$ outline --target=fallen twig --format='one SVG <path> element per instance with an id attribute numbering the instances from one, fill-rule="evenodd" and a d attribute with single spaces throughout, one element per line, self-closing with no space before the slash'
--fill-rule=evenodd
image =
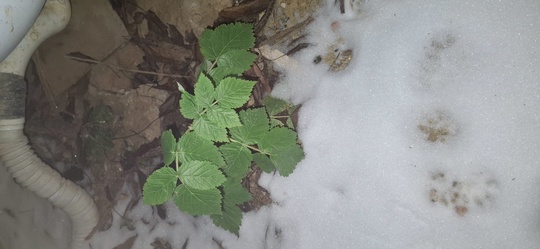
<path id="1" fill-rule="evenodd" d="M 154 72 L 152 71 L 148 71 L 133 69 L 129 69 L 125 68 L 115 65 L 107 63 L 91 58 L 83 58 L 78 56 L 74 53 L 71 53 L 66 55 L 67 58 L 77 61 L 92 64 L 99 64 L 104 65 L 112 69 L 117 69 L 126 72 L 138 73 L 152 75 L 168 77 L 175 78 L 184 78 L 187 76 L 183 75 L 173 74 Z"/>

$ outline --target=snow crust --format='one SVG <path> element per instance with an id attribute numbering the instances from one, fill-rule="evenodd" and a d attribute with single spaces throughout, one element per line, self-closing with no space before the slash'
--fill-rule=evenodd
<path id="1" fill-rule="evenodd" d="M 208 217 L 192 217 L 179 213 L 171 203 L 167 203 L 169 218 L 162 222 L 150 207 L 136 206 L 132 219 L 150 221 L 153 226 L 136 223 L 134 229 L 115 229 L 95 235 L 91 243 L 94 248 L 110 248 L 138 233 L 134 248 L 147 248 L 156 237 L 166 238 L 176 248 L 219 248 L 218 241 L 225 248 L 243 249 L 264 248 L 298 249 L 329 248 L 540 248 L 540 40 L 540 2 L 533 0 L 498 1 L 389 0 L 353 1 L 343 16 L 330 0 L 311 27 L 309 42 L 315 44 L 294 57 L 301 64 L 294 71 L 283 69 L 286 76 L 274 91 L 274 95 L 302 105 L 298 126 L 306 157 L 288 178 L 273 174 L 264 174 L 259 183 L 268 189 L 275 204 L 245 215 L 239 238 L 215 227 Z M 322 54 L 340 35 L 344 42 L 338 46 L 353 49 L 353 58 L 345 70 L 335 73 L 328 72 L 328 65 L 312 63 L 315 57 Z M 112 227 L 120 227 L 121 221 L 117 218 Z"/>
<path id="2" fill-rule="evenodd" d="M 36 196 L 35 194 L 16 183 L 11 176 L 4 165 L 0 162 L 0 249 L 8 249 L 12 248 L 23 249 L 33 249 L 37 248 L 48 249 L 68 249 L 71 236 L 71 225 L 68 217 L 63 210 L 55 207 L 47 200 Z"/>

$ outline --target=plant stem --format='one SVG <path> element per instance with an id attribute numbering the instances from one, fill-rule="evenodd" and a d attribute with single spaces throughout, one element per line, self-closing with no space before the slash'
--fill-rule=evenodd
<path id="1" fill-rule="evenodd" d="M 178 153 L 175 153 L 175 162 L 176 170 L 178 173 L 179 167 L 179 162 Z"/>
<path id="2" fill-rule="evenodd" d="M 212 64 L 208 70 L 206 71 L 209 72 L 214 68 L 217 63 L 217 58 L 216 60 L 212 62 Z"/>
<path id="3" fill-rule="evenodd" d="M 229 138 L 229 139 L 231 142 L 238 143 L 245 147 L 258 152 L 264 154 L 268 154 L 255 147 L 251 146 L 247 144 L 245 144 L 232 138 Z"/>
<path id="4" fill-rule="evenodd" d="M 218 101 L 216 100 L 207 108 L 202 109 L 204 110 L 200 113 L 199 112 L 199 116 L 201 116 L 207 112 L 208 108 L 211 108 L 212 107 L 216 105 L 217 103 L 218 105 Z"/>

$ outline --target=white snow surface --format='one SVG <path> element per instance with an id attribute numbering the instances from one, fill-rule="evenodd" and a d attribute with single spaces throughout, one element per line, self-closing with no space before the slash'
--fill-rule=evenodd
<path id="1" fill-rule="evenodd" d="M 135 229 L 128 229 L 117 215 L 111 230 L 94 235 L 91 248 L 111 248 L 138 233 L 134 248 L 148 248 L 157 236 L 168 240 L 174 248 L 219 248 L 217 241 L 227 249 L 398 248 L 540 248 L 540 0 L 495 1 L 393 0 L 353 1 L 352 8 L 347 1 L 347 14 L 341 15 L 333 0 L 329 0 L 310 29 L 308 41 L 314 45 L 293 56 L 301 64 L 293 70 L 282 68 L 286 76 L 274 91 L 273 95 L 301 104 L 298 130 L 306 156 L 289 177 L 265 173 L 259 183 L 268 189 L 275 204 L 244 215 L 239 238 L 214 226 L 208 217 L 193 217 L 180 213 L 169 201 L 166 221 L 160 220 L 150 207 L 139 205 L 130 214 Z M 328 65 L 312 63 L 315 57 L 322 54 L 340 36 L 344 37 L 343 47 L 353 49 L 353 59 L 345 70 L 335 73 L 328 72 Z M 424 132 L 430 129 L 441 132 L 431 137 Z M 330 25 L 339 23 L 339 30 L 333 32 Z M 116 208 L 123 211 L 124 202 Z"/>
<path id="2" fill-rule="evenodd" d="M 71 236 L 71 224 L 69 218 L 64 211 L 52 205 L 48 200 L 38 197 L 28 189 L 22 187 L 14 181 L 11 175 L 2 163 L 0 163 L 0 249 L 68 249 Z"/>

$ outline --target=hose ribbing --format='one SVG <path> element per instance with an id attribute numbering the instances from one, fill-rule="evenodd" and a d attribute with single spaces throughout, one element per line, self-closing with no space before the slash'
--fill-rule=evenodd
<path id="1" fill-rule="evenodd" d="M 70 16 L 70 1 L 58 0 L 48 0 L 30 32 L 38 36 L 32 38 L 28 34 L 12 53 L 0 64 L 0 160 L 18 183 L 32 191 L 37 195 L 47 199 L 54 205 L 63 209 L 70 218 L 72 227 L 71 249 L 86 249 L 90 247 L 84 240 L 91 232 L 99 220 L 99 215 L 96 207 L 91 197 L 82 189 L 71 181 L 67 180 L 37 157 L 29 145 L 27 137 L 23 134 L 26 97 L 26 84 L 23 79 L 23 75 L 32 54 L 39 44 L 52 35 L 60 31 L 66 26 Z"/>
<path id="2" fill-rule="evenodd" d="M 64 178 L 57 172 L 51 168 L 35 155 L 28 143 L 27 137 L 23 134 L 24 119 L 16 120 L 4 120 L 0 121 L 0 157 L 8 171 L 19 184 L 27 188 L 39 196 L 47 199 L 54 205 L 64 210 L 71 220 L 72 226 L 72 235 L 71 248 L 76 249 L 88 248 L 85 238 L 92 231 L 98 220 L 97 209 L 93 201 L 87 193 L 72 182 Z"/>

